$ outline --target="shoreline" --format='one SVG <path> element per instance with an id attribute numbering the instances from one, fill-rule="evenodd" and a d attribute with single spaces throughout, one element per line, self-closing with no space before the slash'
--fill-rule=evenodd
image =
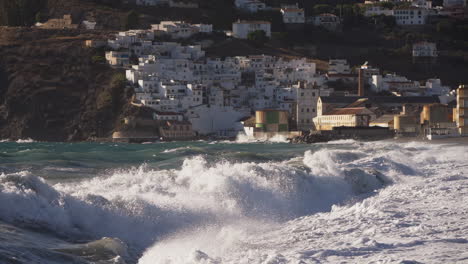
<path id="1" fill-rule="evenodd" d="M 396 137 L 392 138 L 372 139 L 338 138 L 325 141 L 308 143 L 306 142 L 294 142 L 293 143 L 291 139 L 287 139 L 283 142 L 265 140 L 257 139 L 253 139 L 250 141 L 239 141 L 238 144 L 260 143 L 264 142 L 277 143 L 300 144 L 306 144 L 325 143 L 338 141 L 345 140 L 353 140 L 361 142 L 390 141 L 398 142 L 403 143 L 413 142 L 428 143 L 459 143 L 468 145 L 468 137 L 458 137 L 446 138 L 431 140 L 426 139 L 418 137 L 401 137 L 397 138 Z M 71 143 L 69 144 L 78 143 L 99 143 L 132 144 L 144 144 L 167 143 L 181 143 L 204 142 L 210 142 L 222 143 L 227 141 L 231 142 L 235 142 L 238 140 L 236 138 L 232 138 L 228 139 L 224 138 L 216 139 L 217 138 L 201 139 L 186 140 L 156 141 L 150 141 L 138 143 L 139 142 L 121 142 L 109 140 L 94 140 L 72 141 L 37 141 L 28 137 L 27 139 L 4 139 L 0 140 L 0 144 L 3 143 L 20 143 L 18 144 L 27 143 Z"/>

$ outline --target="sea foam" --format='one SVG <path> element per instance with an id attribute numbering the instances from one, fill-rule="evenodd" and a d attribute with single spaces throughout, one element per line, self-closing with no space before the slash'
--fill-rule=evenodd
<path id="1" fill-rule="evenodd" d="M 144 263 L 202 263 L 222 263 L 231 256 L 229 252 L 234 248 L 240 252 L 244 246 L 248 245 L 252 235 L 267 234 L 288 222 L 318 213 L 328 212 L 367 197 L 388 184 L 401 181 L 404 177 L 423 175 L 416 167 L 424 167 L 434 154 L 418 153 L 418 146 L 403 146 L 387 143 L 359 144 L 352 148 L 324 148 L 305 152 L 300 163 L 288 161 L 254 162 L 231 162 L 224 160 L 213 162 L 203 156 L 196 156 L 185 159 L 181 168 L 168 170 L 156 170 L 144 165 L 130 169 L 118 170 L 102 176 L 76 183 L 60 183 L 52 186 L 30 172 L 7 174 L 0 176 L 0 218 L 5 221 L 43 228 L 72 239 L 93 241 L 106 237 L 117 238 L 127 245 L 129 258 L 135 261 L 142 252 L 147 250 L 139 262 Z M 272 251 L 263 260 L 281 260 L 281 256 Z M 439 157 L 434 161 L 440 164 L 452 159 Z"/>

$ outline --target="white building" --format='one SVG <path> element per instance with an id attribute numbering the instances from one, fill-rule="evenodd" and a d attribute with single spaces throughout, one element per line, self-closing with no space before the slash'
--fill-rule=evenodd
<path id="1" fill-rule="evenodd" d="M 108 63 L 113 66 L 125 66 L 129 65 L 130 61 L 130 55 L 128 51 L 119 52 L 117 51 L 109 51 L 105 53 L 105 57 Z"/>
<path id="2" fill-rule="evenodd" d="M 381 6 L 375 5 L 373 6 L 368 6 L 365 11 L 364 14 L 366 17 L 376 16 L 383 15 L 388 16 L 392 16 L 394 12 L 393 11 L 392 9 L 387 9 Z"/>
<path id="3" fill-rule="evenodd" d="M 424 42 L 420 42 L 413 44 L 412 55 L 414 57 L 437 57 L 438 55 L 436 44 L 436 43 L 427 42 L 423 41 Z"/>
<path id="4" fill-rule="evenodd" d="M 317 116 L 317 102 L 320 95 L 320 91 L 318 87 L 312 83 L 300 82 L 297 87 L 297 111 L 296 109 L 297 116 L 296 120 L 297 124 L 297 129 L 300 131 L 309 131 L 314 129 L 313 118 Z"/>
<path id="5" fill-rule="evenodd" d="M 147 30 L 128 30 L 130 31 L 120 32 L 115 35 L 115 39 L 109 40 L 108 41 L 108 46 L 113 49 L 116 50 L 124 48 L 128 49 L 129 48 L 134 44 L 136 43 L 140 43 L 144 41 L 153 41 L 155 36 L 153 31 Z"/>
<path id="6" fill-rule="evenodd" d="M 161 21 L 160 24 L 155 24 L 151 25 L 153 30 L 157 33 L 160 32 L 170 35 L 172 38 L 177 39 L 188 38 L 198 33 L 206 33 L 210 34 L 213 30 L 213 26 L 210 24 L 190 24 L 180 21 Z"/>
<path id="7" fill-rule="evenodd" d="M 413 0 L 411 5 L 416 7 L 430 9 L 432 8 L 432 1 L 424 0 Z"/>
<path id="8" fill-rule="evenodd" d="M 86 29 L 88 30 L 92 30 L 96 29 L 96 27 L 97 23 L 93 21 L 88 21 L 86 20 L 82 22 L 82 26 Z"/>
<path id="9" fill-rule="evenodd" d="M 425 86 L 420 87 L 423 91 L 422 90 L 422 95 L 431 96 L 447 96 L 451 93 L 451 89 L 447 86 L 443 86 L 441 80 L 439 79 L 428 79 L 425 84 Z"/>
<path id="10" fill-rule="evenodd" d="M 397 8 L 394 10 L 394 14 L 396 22 L 399 25 L 405 26 L 416 25 L 422 25 L 426 24 L 428 15 L 429 13 L 428 9 L 415 7 L 413 6 L 409 6 L 411 7 L 403 7 Z"/>
<path id="11" fill-rule="evenodd" d="M 193 130 L 202 135 L 206 135 L 213 134 L 221 136 L 234 136 L 244 129 L 243 128 L 239 121 L 242 117 L 248 116 L 251 112 L 244 110 L 245 111 L 235 109 L 230 106 L 217 106 L 201 105 L 188 109 L 187 114 L 189 120 L 192 124 Z"/>
<path id="12" fill-rule="evenodd" d="M 298 4 L 291 6 L 282 6 L 281 11 L 283 19 L 283 23 L 288 24 L 304 24 L 305 22 L 305 13 L 304 9 L 298 7 Z"/>
<path id="13" fill-rule="evenodd" d="M 405 77 L 394 74 L 386 74 L 385 76 L 379 75 L 373 75 L 372 78 L 371 89 L 375 92 L 380 92 L 384 91 L 401 93 L 402 92 L 411 92 L 418 93 L 420 88 L 419 82 L 409 80 Z"/>
<path id="14" fill-rule="evenodd" d="M 258 0 L 235 0 L 235 6 L 239 9 L 252 13 L 255 13 L 259 11 L 267 9 L 266 8 L 266 4 Z"/>
<path id="15" fill-rule="evenodd" d="M 339 17 L 333 14 L 329 13 L 325 13 L 314 17 L 313 20 L 313 25 L 318 26 L 320 26 L 328 30 L 333 31 L 337 30 L 338 29 L 340 25 L 340 21 Z"/>
<path id="16" fill-rule="evenodd" d="M 329 65 L 328 74 L 349 74 L 351 73 L 351 69 L 349 63 L 344 59 L 330 59 L 329 61 Z"/>
<path id="17" fill-rule="evenodd" d="M 443 0 L 443 6 L 446 7 L 466 7 L 466 0 Z"/>
<path id="18" fill-rule="evenodd" d="M 170 120 L 179 121 L 183 121 L 183 115 L 182 113 L 172 112 L 163 112 L 157 111 L 153 113 L 153 119 L 156 120 L 161 120 L 165 121 Z"/>
<path id="19" fill-rule="evenodd" d="M 257 31 L 264 31 L 267 37 L 271 37 L 271 23 L 266 21 L 242 21 L 238 21 L 233 23 L 233 37 L 243 39 L 247 39 L 249 33 Z"/>

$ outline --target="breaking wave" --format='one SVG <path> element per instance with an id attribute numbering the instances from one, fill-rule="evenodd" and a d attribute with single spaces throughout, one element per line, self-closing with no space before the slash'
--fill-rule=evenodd
<path id="1" fill-rule="evenodd" d="M 34 143 L 37 141 L 34 141 L 34 140 L 30 138 L 25 138 L 27 139 L 20 139 L 15 142 L 18 143 Z"/>
<path id="2" fill-rule="evenodd" d="M 291 160 L 259 163 L 249 162 L 210 161 L 203 156 L 196 156 L 185 160 L 180 169 L 162 170 L 152 169 L 145 165 L 131 169 L 115 171 L 108 176 L 103 176 L 77 183 L 63 183 L 52 186 L 28 171 L 0 176 L 0 219 L 10 223 L 48 230 L 54 234 L 78 241 L 86 240 L 90 241 L 108 237 L 119 239 L 128 246 L 128 257 L 122 256 L 131 262 L 136 261 L 144 250 L 156 242 L 157 253 L 152 249 L 142 258 L 141 263 L 155 263 L 172 258 L 175 252 L 165 251 L 172 256 L 159 255 L 161 245 L 171 246 L 171 243 L 157 243 L 177 238 L 177 243 L 182 243 L 179 237 L 193 237 L 194 233 L 205 235 L 198 236 L 201 244 L 208 243 L 202 239 L 219 237 L 219 249 L 228 248 L 240 236 L 252 229 L 269 228 L 278 223 L 319 212 L 330 211 L 333 205 L 342 204 L 361 196 L 370 194 L 392 182 L 392 171 L 406 170 L 404 165 L 381 156 L 371 156 L 363 150 L 343 150 L 321 149 L 314 152 L 306 151 L 301 161 Z M 206 261 L 210 257 L 197 249 L 190 249 L 188 259 Z M 379 167 L 376 163 L 386 164 Z"/>
<path id="3" fill-rule="evenodd" d="M 263 138 L 258 138 L 249 136 L 245 134 L 239 133 L 236 138 L 235 143 L 246 143 L 263 142 L 282 143 L 288 143 L 289 141 L 286 136 L 278 135 L 276 135 L 270 138 L 265 137 Z"/>

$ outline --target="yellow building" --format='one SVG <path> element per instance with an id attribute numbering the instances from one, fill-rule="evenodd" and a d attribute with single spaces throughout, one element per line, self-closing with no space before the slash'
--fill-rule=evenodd
<path id="1" fill-rule="evenodd" d="M 289 131 L 288 115 L 288 111 L 282 110 L 272 110 L 268 109 L 266 110 L 262 110 L 256 111 L 256 118 L 255 131 L 262 132 L 285 132 Z"/>
<path id="2" fill-rule="evenodd" d="M 51 19 L 44 23 L 39 25 L 40 28 L 47 29 L 77 29 L 78 27 L 78 25 L 77 24 L 73 24 L 71 15 L 64 15 L 63 18 L 57 18 Z"/>
<path id="3" fill-rule="evenodd" d="M 333 130 L 334 127 L 368 127 L 371 121 L 375 119 L 376 117 L 375 113 L 364 107 L 357 107 L 355 108 L 337 108 L 322 115 L 320 115 L 314 118 L 314 124 L 317 130 Z"/>
<path id="4" fill-rule="evenodd" d="M 394 115 L 388 114 L 387 115 L 383 115 L 378 118 L 370 123 L 369 126 L 374 127 L 385 127 L 391 130 L 395 129 L 394 128 Z"/>
<path id="5" fill-rule="evenodd" d="M 395 115 L 394 118 L 394 128 L 397 133 L 402 134 L 418 134 L 420 131 L 420 124 L 419 124 L 417 116 L 409 115 Z"/>
<path id="6" fill-rule="evenodd" d="M 457 101 L 456 120 L 457 126 L 459 130 L 460 135 L 464 136 L 468 136 L 468 114 L 467 116 L 468 110 L 468 85 L 460 85 L 457 91 Z"/>
<path id="7" fill-rule="evenodd" d="M 450 117 L 450 112 L 448 106 L 443 104 L 430 104 L 424 106 L 420 116 L 420 123 L 427 126 L 432 127 L 432 126 L 445 127 L 450 126 L 451 123 L 453 123 Z"/>
<path id="8" fill-rule="evenodd" d="M 129 52 L 125 51 L 109 51 L 105 53 L 105 57 L 108 63 L 113 66 L 124 66 L 129 64 L 130 62 L 130 56 Z"/>

